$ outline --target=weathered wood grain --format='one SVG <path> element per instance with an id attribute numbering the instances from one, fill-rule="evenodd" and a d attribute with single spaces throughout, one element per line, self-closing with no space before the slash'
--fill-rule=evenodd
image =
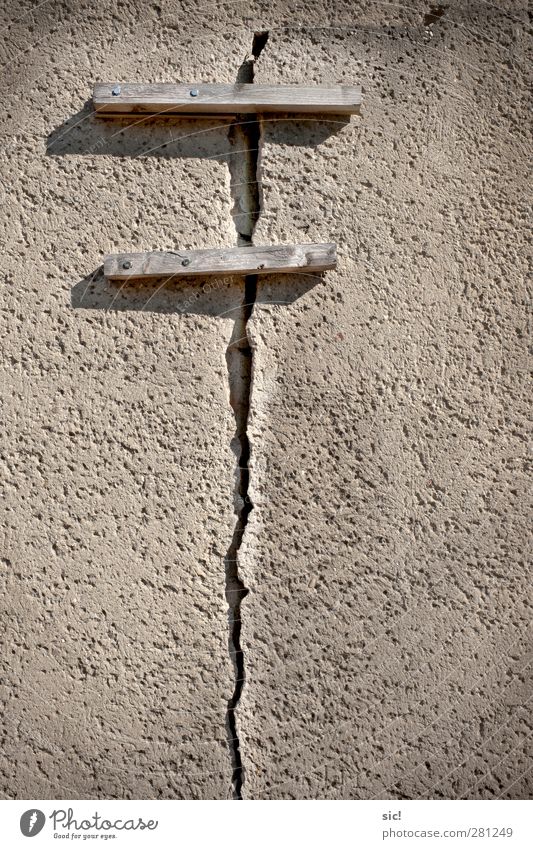
<path id="1" fill-rule="evenodd" d="M 361 101 L 361 86 L 310 87 L 306 86 L 276 86 L 247 84 L 155 83 L 151 84 L 117 83 L 100 83 L 95 85 L 93 93 L 93 102 L 96 113 L 152 113 L 219 114 L 280 112 L 349 114 L 358 113 Z"/>
<path id="2" fill-rule="evenodd" d="M 270 274 L 301 271 L 310 272 L 319 272 L 336 267 L 336 245 L 332 243 L 326 244 L 306 244 L 223 248 L 172 252 L 153 252 L 118 254 L 106 256 L 104 264 L 104 273 L 107 278 L 114 280 L 169 278 L 184 276 L 205 276 L 225 274 Z"/>

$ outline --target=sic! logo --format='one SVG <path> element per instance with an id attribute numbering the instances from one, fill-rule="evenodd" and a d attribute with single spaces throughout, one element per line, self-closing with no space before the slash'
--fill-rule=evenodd
<path id="1" fill-rule="evenodd" d="M 20 817 L 20 829 L 23 835 L 27 837 L 32 837 L 37 835 L 41 831 L 45 824 L 46 818 L 43 812 L 37 809 L 29 809 Z"/>

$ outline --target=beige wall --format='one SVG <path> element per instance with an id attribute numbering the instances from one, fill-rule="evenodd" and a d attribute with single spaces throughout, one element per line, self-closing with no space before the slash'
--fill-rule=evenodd
<path id="1" fill-rule="evenodd" d="M 236 682 L 229 635 L 225 559 L 235 530 L 237 441 L 228 385 L 243 396 L 230 346 L 242 329 L 243 280 L 118 290 L 104 281 L 100 269 L 105 252 L 235 245 L 242 227 L 236 175 L 247 175 L 235 136 L 221 122 L 161 121 L 134 126 L 96 121 L 87 100 L 97 79 L 235 81 L 257 30 L 271 33 L 254 69 L 256 83 L 363 83 L 363 113 L 349 122 L 264 120 L 259 163 L 261 211 L 254 242 L 337 241 L 339 268 L 319 279 L 298 276 L 261 283 L 247 333 L 254 347 L 249 426 L 252 510 L 238 560 L 248 593 L 241 610 L 246 681 L 237 716 L 246 798 L 526 797 L 531 687 L 528 666 L 529 581 L 526 565 L 525 436 L 526 432 L 525 193 L 525 4 L 450 3 L 441 18 L 428 17 L 430 4 L 317 3 L 48 3 L 27 16 L 19 4 L 5 3 L 10 36 L 3 46 L 5 118 L 2 130 L 3 268 L 4 513 L 1 792 L 4 798 L 227 798 L 234 792 L 226 710 Z"/>

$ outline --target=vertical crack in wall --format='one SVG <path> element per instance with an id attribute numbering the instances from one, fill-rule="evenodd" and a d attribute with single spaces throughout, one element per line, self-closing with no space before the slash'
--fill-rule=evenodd
<path id="1" fill-rule="evenodd" d="M 236 427 L 231 446 L 237 460 L 234 500 L 237 519 L 232 539 L 225 558 L 226 593 L 229 623 L 229 650 L 235 675 L 234 690 L 227 707 L 226 726 L 232 763 L 233 798 L 241 801 L 244 772 L 236 716 L 245 680 L 245 659 L 241 644 L 241 604 L 248 592 L 239 574 L 239 551 L 250 513 L 253 507 L 248 494 L 250 474 L 249 470 L 250 444 L 247 433 L 252 383 L 253 349 L 248 335 L 247 324 L 252 314 L 257 292 L 257 275 L 250 275 L 244 278 L 244 295 L 226 353 L 230 392 L 230 401 L 235 417 Z M 237 246 L 252 245 L 254 229 L 260 213 L 260 197 L 258 168 L 261 127 L 258 115 L 241 115 L 236 117 L 230 128 L 229 138 L 232 149 L 229 159 L 230 166 L 230 187 L 233 204 L 232 214 L 236 230 Z M 252 83 L 254 79 L 254 63 L 268 40 L 268 33 L 256 33 L 253 40 L 251 56 L 247 57 L 239 69 L 237 83 Z"/>
<path id="2" fill-rule="evenodd" d="M 225 557 L 226 591 L 229 621 L 229 651 L 232 658 L 235 677 L 235 686 L 227 708 L 227 731 L 233 771 L 232 779 L 234 799 L 242 799 L 243 767 L 237 727 L 236 712 L 240 699 L 245 678 L 244 654 L 241 647 L 241 604 L 248 591 L 239 574 L 238 554 L 250 512 L 253 508 L 248 495 L 250 446 L 247 430 L 252 374 L 252 350 L 245 325 L 252 313 L 256 290 L 256 277 L 246 277 L 244 288 L 244 300 L 235 323 L 231 340 L 226 353 L 230 387 L 230 402 L 235 415 L 236 429 L 231 446 L 237 460 L 235 495 L 235 511 L 237 519 L 231 543 Z"/>

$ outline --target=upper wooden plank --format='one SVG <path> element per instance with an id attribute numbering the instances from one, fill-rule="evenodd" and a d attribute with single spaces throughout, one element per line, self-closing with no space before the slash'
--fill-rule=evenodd
<path id="1" fill-rule="evenodd" d="M 316 244 L 305 244 L 258 246 L 176 251 L 117 254 L 106 256 L 104 264 L 104 273 L 107 278 L 117 280 L 166 278 L 228 274 L 272 274 L 298 271 L 319 272 L 336 267 L 336 245 L 332 243 Z"/>
<path id="2" fill-rule="evenodd" d="M 225 114 L 279 112 L 349 114 L 358 113 L 361 100 L 361 86 L 310 87 L 306 86 L 276 86 L 249 84 L 214 84 L 192 83 L 188 84 L 158 83 L 147 84 L 121 83 L 101 83 L 94 85 L 93 102 L 96 113 L 193 114 Z"/>

